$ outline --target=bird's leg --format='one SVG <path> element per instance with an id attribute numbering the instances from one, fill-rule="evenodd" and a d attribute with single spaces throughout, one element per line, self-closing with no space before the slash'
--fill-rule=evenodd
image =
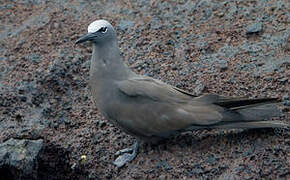
<path id="1" fill-rule="evenodd" d="M 123 166 L 126 162 L 130 162 L 131 161 L 136 157 L 138 151 L 139 143 L 139 142 L 138 139 L 136 143 L 135 143 L 133 148 L 127 148 L 120 150 L 115 153 L 115 155 L 118 155 L 118 157 L 114 162 L 115 165 L 119 168 Z M 131 152 L 133 153 L 130 153 Z"/>
<path id="2" fill-rule="evenodd" d="M 125 153 L 129 153 L 133 151 L 134 147 L 130 147 L 128 148 L 122 149 L 116 152 L 115 155 L 118 156 Z"/>

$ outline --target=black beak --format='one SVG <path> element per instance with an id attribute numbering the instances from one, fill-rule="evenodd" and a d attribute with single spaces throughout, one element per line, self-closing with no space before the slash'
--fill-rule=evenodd
<path id="1" fill-rule="evenodd" d="M 83 43 L 83 42 L 92 40 L 95 36 L 93 33 L 89 33 L 85 35 L 78 39 L 75 43 L 76 44 Z"/>

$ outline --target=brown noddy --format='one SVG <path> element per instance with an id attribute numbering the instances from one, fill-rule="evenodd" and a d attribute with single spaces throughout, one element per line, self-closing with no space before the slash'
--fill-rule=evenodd
<path id="1" fill-rule="evenodd" d="M 117 154 L 122 154 L 113 162 L 119 167 L 123 166 L 125 163 L 134 159 L 137 153 L 138 145 L 140 140 L 151 142 L 170 137 L 184 131 L 214 128 L 230 129 L 231 128 L 242 128 L 246 129 L 257 128 L 286 128 L 288 125 L 279 121 L 263 121 L 274 116 L 278 116 L 280 112 L 276 104 L 277 98 L 265 98 L 253 99 L 226 97 L 213 94 L 205 94 L 198 97 L 185 91 L 152 78 L 136 74 L 123 62 L 118 44 L 116 32 L 111 24 L 104 20 L 96 20 L 88 26 L 88 33 L 76 41 L 77 44 L 87 41 L 93 42 L 93 52 L 91 60 L 89 86 L 94 101 L 98 109 L 109 121 L 128 133 L 136 137 L 137 141 L 133 149 L 128 148 L 117 152 Z"/>

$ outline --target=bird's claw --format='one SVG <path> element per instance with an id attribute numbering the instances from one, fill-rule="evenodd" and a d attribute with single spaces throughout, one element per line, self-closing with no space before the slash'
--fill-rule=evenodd
<path id="1" fill-rule="evenodd" d="M 139 145 L 139 142 L 137 141 L 134 146 L 133 148 L 127 148 L 120 150 L 115 153 L 118 157 L 113 163 L 114 164 L 119 168 L 125 165 L 125 163 L 132 161 L 135 157 L 136 157 Z M 133 153 L 128 153 L 131 152 Z"/>
<path id="2" fill-rule="evenodd" d="M 122 149 L 116 152 L 115 155 L 118 156 L 125 153 L 129 153 L 133 151 L 133 148 L 124 148 L 126 149 Z"/>
<path id="3" fill-rule="evenodd" d="M 118 168 L 119 168 L 125 165 L 126 162 L 129 162 L 133 160 L 136 156 L 136 154 L 133 154 L 125 153 L 121 155 L 114 161 L 114 163 Z"/>

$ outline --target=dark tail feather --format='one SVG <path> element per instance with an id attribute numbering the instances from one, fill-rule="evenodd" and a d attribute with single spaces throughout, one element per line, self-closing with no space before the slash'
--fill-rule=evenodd
<path id="1" fill-rule="evenodd" d="M 259 121 L 241 122 L 235 122 L 235 121 L 224 123 L 220 123 L 215 125 L 205 126 L 192 126 L 186 130 L 190 130 L 207 129 L 251 129 L 270 128 L 277 128 L 288 129 L 290 128 L 290 124 L 286 124 L 280 121 L 276 121 L 272 120 L 274 121 Z"/>
<path id="2" fill-rule="evenodd" d="M 235 110 L 237 112 L 242 116 L 242 120 L 249 121 L 253 121 L 264 120 L 274 117 L 280 116 L 281 112 L 277 105 L 275 104 L 261 104 L 263 105 L 258 105 L 249 107 L 247 108 L 243 108 Z"/>
<path id="3" fill-rule="evenodd" d="M 235 99 L 230 99 L 216 102 L 214 103 L 225 108 L 230 108 L 228 109 L 234 110 L 248 108 L 254 106 L 263 105 L 261 104 L 277 103 L 278 101 L 278 99 L 276 98 L 267 98 L 249 99 L 244 99 L 239 98 Z"/>
<path id="4" fill-rule="evenodd" d="M 266 128 L 289 128 L 290 126 L 287 124 L 283 123 L 280 121 L 254 121 L 250 122 L 245 122 L 229 123 L 221 125 L 214 126 L 214 128 L 225 129 L 249 129 Z"/>
<path id="5" fill-rule="evenodd" d="M 231 104 L 230 112 L 232 112 L 237 115 L 237 113 L 239 117 L 235 116 L 231 121 L 223 122 L 223 123 L 216 126 L 215 128 L 229 129 L 234 128 L 248 129 L 263 128 L 290 128 L 289 124 L 286 124 L 280 121 L 263 121 L 269 119 L 272 117 L 277 117 L 281 115 L 281 112 L 276 103 L 278 99 L 274 98 L 268 98 L 266 99 L 257 99 L 240 101 L 235 103 L 230 103 L 227 105 Z"/>
<path id="6" fill-rule="evenodd" d="M 286 124 L 280 121 L 263 121 L 269 119 L 276 116 L 276 117 L 281 115 L 281 112 L 278 107 L 276 103 L 279 102 L 277 98 L 260 98 L 256 99 L 236 98 L 226 97 L 213 94 L 208 94 L 197 98 L 201 101 L 210 102 L 225 108 L 224 114 L 224 120 L 216 125 L 211 125 L 210 129 L 211 128 L 230 129 L 242 128 L 243 129 L 266 128 L 289 128 L 290 126 L 289 124 Z M 198 129 L 207 128 L 202 126 L 203 127 L 192 127 L 192 129 Z"/>
<path id="7" fill-rule="evenodd" d="M 261 98 L 257 99 L 230 99 L 217 102 L 216 103 L 223 107 L 230 110 L 225 113 L 229 113 L 232 117 L 236 117 L 231 119 L 233 120 L 232 121 L 240 122 L 247 121 L 259 121 L 271 118 L 272 117 L 278 116 L 282 113 L 281 112 L 277 105 L 278 99 L 276 98 Z"/>
<path id="8" fill-rule="evenodd" d="M 244 129 L 267 128 L 289 128 L 290 126 L 289 124 L 286 124 L 280 121 L 273 121 L 275 120 L 265 121 L 265 120 L 270 118 L 273 117 L 278 116 L 282 113 L 281 112 L 277 106 L 276 104 L 263 104 L 265 105 L 260 105 L 252 107 L 242 109 L 234 110 L 234 112 L 238 112 L 239 117 L 235 116 L 232 120 L 228 121 L 221 122 L 221 123 L 214 126 L 214 128 L 227 129 L 237 129 L 235 128 Z"/>
<path id="9" fill-rule="evenodd" d="M 263 121 L 272 117 L 276 117 L 281 115 L 281 112 L 276 103 L 272 103 L 278 101 L 275 99 L 263 99 L 265 100 L 258 99 L 258 101 L 253 101 L 254 104 L 247 103 L 249 104 L 247 106 L 237 107 L 232 111 L 239 114 L 240 118 L 235 118 L 230 121 L 224 122 L 224 124 L 220 124 L 215 127 L 216 128 L 228 129 L 235 128 L 247 129 L 264 128 L 290 128 L 289 124 L 286 124 L 280 121 Z M 254 103 L 254 102 L 258 102 L 259 103 Z"/>

